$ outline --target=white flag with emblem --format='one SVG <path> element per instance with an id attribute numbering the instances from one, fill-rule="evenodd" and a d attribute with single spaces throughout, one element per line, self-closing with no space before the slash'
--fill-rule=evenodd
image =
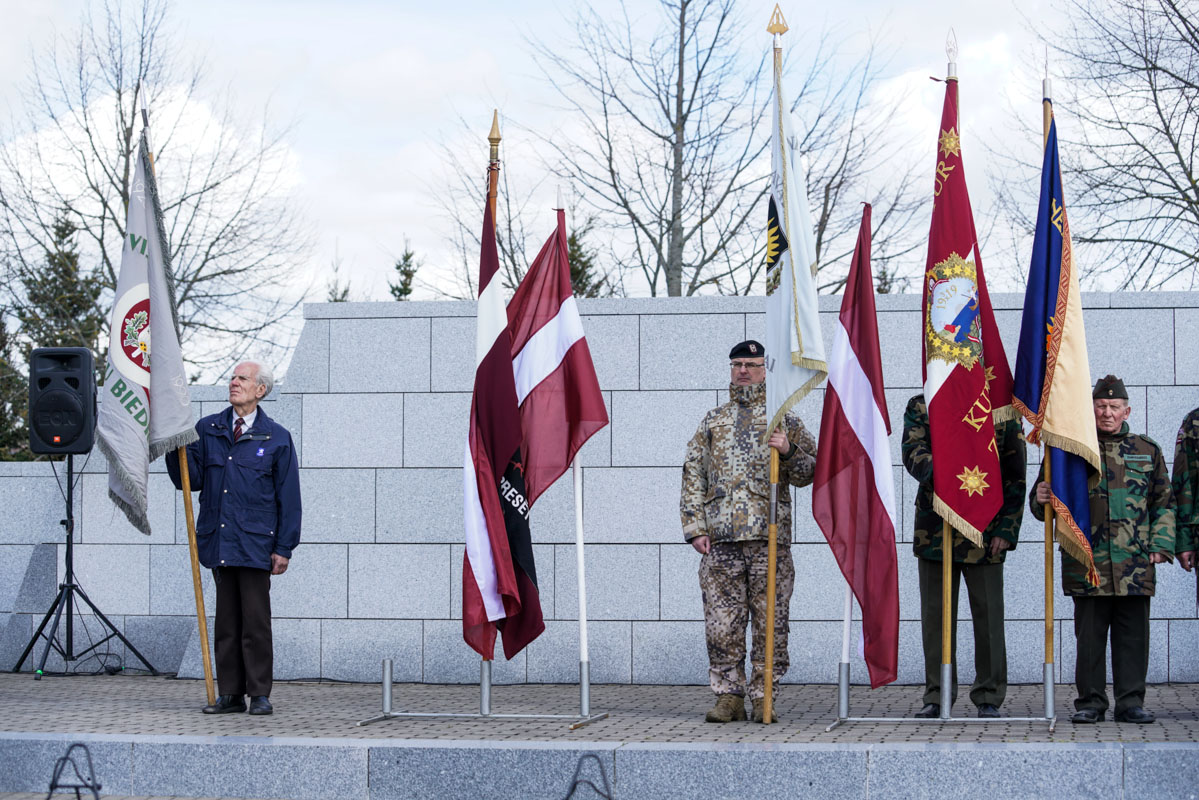
<path id="1" fill-rule="evenodd" d="M 151 534 L 147 513 L 147 487 L 150 461 L 197 438 L 180 348 L 167 242 L 151 159 L 147 133 L 143 130 L 130 194 L 122 256 L 111 319 L 108 354 L 97 424 L 98 445 L 108 461 L 110 499 L 124 512 L 132 525 L 147 535 Z"/>
<path id="2" fill-rule="evenodd" d="M 827 376 L 826 358 L 819 323 L 815 279 L 816 257 L 813 222 L 807 200 L 805 176 L 800 166 L 790 116 L 781 92 L 781 50 L 775 47 L 775 55 L 772 139 L 772 172 L 767 214 L 767 285 L 765 350 L 768 432 L 779 426 L 785 414 Z"/>

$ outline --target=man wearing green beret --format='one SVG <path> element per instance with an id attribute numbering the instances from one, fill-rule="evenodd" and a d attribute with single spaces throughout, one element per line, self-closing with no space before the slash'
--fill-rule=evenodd
<path id="1" fill-rule="evenodd" d="M 1073 598 L 1076 645 L 1075 681 L 1078 693 L 1072 723 L 1103 722 L 1107 708 L 1106 677 L 1107 644 L 1110 630 L 1115 716 L 1117 722 L 1152 723 L 1156 717 L 1144 708 L 1149 653 L 1150 601 L 1155 592 L 1155 565 L 1172 560 L 1175 543 L 1175 519 L 1169 477 L 1160 446 L 1149 437 L 1131 433 L 1128 423 L 1131 411 L 1124 382 L 1112 374 L 1097 381 L 1092 395 L 1102 466 L 1098 482 L 1090 491 L 1091 545 L 1100 583 L 1094 587 L 1086 581 L 1086 566 L 1062 551 L 1062 580 L 1064 593 Z M 1032 513 L 1040 520 L 1051 497 L 1043 466 L 1030 499 Z"/>

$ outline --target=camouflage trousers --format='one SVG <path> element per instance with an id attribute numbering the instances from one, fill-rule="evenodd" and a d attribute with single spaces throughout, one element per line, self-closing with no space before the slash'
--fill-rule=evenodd
<path id="1" fill-rule="evenodd" d="M 747 693 L 752 700 L 764 696 L 765 639 L 767 594 L 768 541 L 757 541 L 714 543 L 700 561 L 699 580 L 703 599 L 710 684 L 716 694 L 746 695 L 745 668 L 747 623 L 752 622 L 752 674 Z M 777 549 L 774 662 L 773 667 L 775 697 L 778 690 L 778 682 L 788 669 L 788 630 L 789 606 L 794 584 L 794 569 L 790 547 L 782 544 Z"/>

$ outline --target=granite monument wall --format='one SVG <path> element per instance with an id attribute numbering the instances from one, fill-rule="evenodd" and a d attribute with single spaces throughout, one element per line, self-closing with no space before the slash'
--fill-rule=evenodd
<path id="1" fill-rule="evenodd" d="M 292 431 L 300 451 L 304 514 L 303 537 L 287 574 L 272 583 L 277 677 L 378 681 L 380 658 L 393 657 L 397 682 L 474 682 L 479 660 L 461 639 L 462 462 L 474 368 L 474 303 L 465 302 L 308 304 L 302 334 L 286 374 L 264 409 Z M 706 660 L 696 554 L 681 536 L 677 508 L 684 447 L 704 412 L 727 398 L 727 348 L 743 338 L 764 338 L 762 298 L 581 300 L 580 311 L 612 421 L 581 452 L 592 678 L 597 683 L 705 684 Z M 77 459 L 75 557 L 78 580 L 95 602 L 160 670 L 198 676 L 200 671 L 183 505 L 158 461 L 150 481 L 152 537 L 132 530 L 107 499 L 105 459 L 97 452 Z M 1084 294 L 1092 376 L 1116 372 L 1130 388 L 1133 429 L 1156 438 L 1172 460 L 1174 436 L 1185 413 L 1199 405 L 1199 293 Z M 10 669 L 52 599 L 63 568 L 63 466 L 0 463 L 0 667 Z M 567 476 L 548 491 L 533 510 L 532 527 L 547 632 L 513 660 L 495 662 L 495 682 L 571 682 L 577 679 L 577 599 L 571 482 Z M 905 403 L 920 387 L 920 299 L 913 294 L 877 298 L 900 526 L 897 536 L 901 608 L 899 681 L 922 682 L 916 562 L 909 543 L 915 484 L 900 467 L 899 444 Z M 810 514 L 810 489 L 795 491 L 794 557 L 797 574 L 791 609 L 790 682 L 835 682 L 845 582 Z M 1043 527 L 1026 513 L 1019 547 L 1008 556 L 1005 589 L 1010 681 L 1040 682 L 1043 657 Z M 1199 681 L 1199 629 L 1195 576 L 1165 565 L 1152 606 L 1150 681 Z M 1072 604 L 1059 591 L 1055 601 L 1058 678 L 1069 683 L 1073 676 Z M 1015 352 L 1023 296 L 1003 293 L 992 298 L 1009 357 Z M 968 607 L 963 597 L 958 637 L 961 681 L 971 681 L 973 658 Z M 193 387 L 195 414 L 211 414 L 225 406 L 226 388 Z M 823 392 L 815 391 L 796 409 L 809 428 L 818 434 Z M 841 297 L 821 297 L 821 319 L 828 342 Z M 138 666 L 122 647 L 107 643 L 108 662 Z M 86 618 L 75 636 L 85 642 L 99 627 Z M 854 657 L 854 680 L 865 682 L 865 665 Z M 214 601 L 210 575 L 204 578 L 209 615 Z M 1029 448 L 1029 479 L 1035 474 L 1038 451 Z"/>

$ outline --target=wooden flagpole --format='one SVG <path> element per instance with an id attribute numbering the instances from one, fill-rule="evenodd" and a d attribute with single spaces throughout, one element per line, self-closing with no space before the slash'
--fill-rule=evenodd
<path id="1" fill-rule="evenodd" d="M 1050 503 L 1045 503 L 1044 508 L 1044 585 L 1045 589 L 1044 652 L 1044 676 L 1045 716 L 1052 720 L 1055 716 L 1054 688 L 1055 684 L 1054 666 L 1055 656 L 1054 630 L 1055 626 L 1054 613 L 1054 598 L 1053 551 L 1055 514 Z M 1046 76 L 1043 80 L 1043 147 L 1047 146 L 1052 117 L 1051 92 L 1050 79 Z M 1049 484 L 1051 478 L 1051 467 L 1048 448 L 1046 448 L 1044 462 L 1044 481 Z"/>
<path id="2" fill-rule="evenodd" d="M 779 476 L 779 452 L 771 446 L 770 451 L 770 502 L 768 536 L 767 604 L 765 627 L 765 655 L 764 674 L 763 725 L 772 723 L 773 703 L 773 677 L 776 601 L 777 533 L 777 499 Z"/>
<path id="3" fill-rule="evenodd" d="M 190 484 L 190 477 L 185 447 L 178 447 L 177 451 L 188 533 L 189 551 L 195 598 L 202 661 L 208 705 L 214 705 L 216 700 L 205 607 L 201 578 Z M 141 108 L 143 125 L 147 132 L 147 143 L 149 140 L 149 125 L 147 109 Z M 152 148 L 148 154 L 152 170 L 156 174 L 155 163 Z"/>

